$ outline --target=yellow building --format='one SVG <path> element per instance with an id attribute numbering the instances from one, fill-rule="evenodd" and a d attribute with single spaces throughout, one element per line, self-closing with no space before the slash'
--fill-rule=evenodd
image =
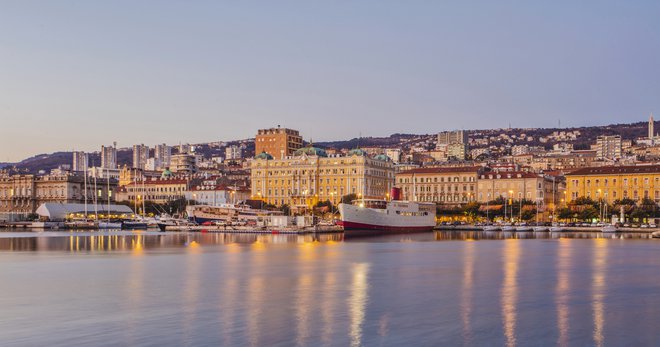
<path id="1" fill-rule="evenodd" d="M 638 201 L 644 198 L 650 198 L 660 203 L 660 165 L 653 165 L 643 166 L 639 166 L 619 166 L 597 167 L 585 168 L 574 171 L 566 175 L 567 183 L 568 201 L 574 200 L 580 197 L 587 197 L 596 200 L 604 199 L 603 201 L 610 203 L 616 200 L 629 198 Z"/>
<path id="2" fill-rule="evenodd" d="M 352 194 L 366 198 L 386 198 L 394 182 L 394 171 L 393 164 L 386 155 L 381 155 L 371 158 L 363 151 L 358 149 L 350 151 L 346 156 L 328 156 L 322 148 L 306 147 L 296 151 L 293 156 L 288 156 L 281 159 L 274 159 L 272 155 L 262 152 L 251 161 L 252 199 L 259 199 L 271 204 L 278 205 L 287 204 L 292 207 L 301 208 L 310 207 L 318 201 L 324 201 L 328 200 L 335 204 L 339 202 L 342 196 Z"/>
<path id="3" fill-rule="evenodd" d="M 494 171 L 481 174 L 478 179 L 478 196 L 477 201 L 484 203 L 501 197 L 518 201 L 524 199 L 553 209 L 554 207 L 562 202 L 562 196 L 565 189 L 563 180 L 540 174 L 522 171 Z"/>
<path id="4" fill-rule="evenodd" d="M 263 152 L 267 153 L 276 158 L 282 159 L 284 157 L 293 155 L 295 151 L 301 148 L 303 144 L 302 138 L 297 130 L 278 127 L 277 128 L 263 129 L 258 130 L 258 132 L 255 138 L 255 154 L 258 155 Z"/>
<path id="5" fill-rule="evenodd" d="M 400 172 L 396 174 L 396 186 L 401 188 L 402 192 L 402 198 L 405 200 L 431 202 L 448 205 L 460 205 L 476 200 L 477 192 L 477 179 L 483 167 L 475 166 L 468 167 L 444 167 L 418 168 L 406 171 Z"/>
<path id="6" fill-rule="evenodd" d="M 189 187 L 189 181 L 185 179 L 163 178 L 161 179 L 154 179 L 129 183 L 120 189 L 117 194 L 117 201 L 129 201 L 133 204 L 142 202 L 143 200 L 161 204 L 166 202 L 184 198 L 185 194 Z"/>

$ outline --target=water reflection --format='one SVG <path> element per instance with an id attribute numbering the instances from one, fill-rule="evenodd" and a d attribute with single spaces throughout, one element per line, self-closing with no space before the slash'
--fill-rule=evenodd
<path id="1" fill-rule="evenodd" d="M 329 244 L 336 242 L 356 243 L 393 242 L 421 242 L 467 240 L 547 239 L 610 239 L 612 235 L 599 232 L 497 232 L 471 231 L 443 231 L 407 234 L 398 234 L 344 239 L 343 233 L 293 235 L 201 233 L 120 232 L 43 232 L 35 233 L 25 232 L 21 233 L 5 232 L 0 233 L 0 251 L 48 251 L 81 252 L 144 251 L 162 248 L 175 248 L 186 247 L 193 242 L 200 246 L 224 244 L 288 244 L 292 243 L 305 244 L 317 242 Z M 650 233 L 618 233 L 613 237 L 628 239 L 650 239 Z"/>
<path id="2" fill-rule="evenodd" d="M 247 313 L 247 328 L 250 345 L 255 346 L 260 346 L 264 343 L 261 339 L 261 324 L 263 317 L 263 313 L 267 288 L 265 275 L 261 273 L 266 266 L 267 260 L 266 247 L 263 242 L 258 240 L 251 244 L 250 271 L 252 277 L 248 280 Z"/>
<path id="3" fill-rule="evenodd" d="M 557 324 L 559 332 L 559 336 L 557 344 L 561 346 L 568 346 L 569 326 L 569 302 L 570 284 L 569 280 L 572 266 L 572 249 L 569 240 L 563 239 L 559 241 L 558 249 L 556 270 L 557 274 L 557 282 L 555 288 L 555 302 L 557 313 Z"/>
<path id="4" fill-rule="evenodd" d="M 502 286 L 501 301 L 504 333 L 507 346 L 516 346 L 517 304 L 518 296 L 518 269 L 520 257 L 520 242 L 515 240 L 507 240 L 503 248 L 504 258 L 504 280 Z"/>
<path id="5" fill-rule="evenodd" d="M 606 263 L 608 250 L 606 240 L 597 240 L 593 251 L 592 264 L 592 283 L 591 287 L 592 295 L 592 306 L 594 327 L 593 334 L 593 339 L 596 346 L 603 346 L 603 330 L 605 322 L 604 317 L 605 303 Z"/>
<path id="6" fill-rule="evenodd" d="M 349 335 L 351 339 L 351 346 L 359 346 L 363 345 L 362 340 L 363 327 L 365 316 L 365 310 L 368 298 L 368 281 L 369 263 L 358 263 L 352 265 L 352 273 L 351 294 L 349 300 L 350 330 Z"/>
<path id="7" fill-rule="evenodd" d="M 461 295 L 461 316 L 463 324 L 463 333 L 464 345 L 472 345 L 472 335 L 473 333 L 471 323 L 471 318 L 473 302 L 473 297 L 472 293 L 473 289 L 474 273 L 474 252 L 475 246 L 474 242 L 468 242 L 464 245 L 463 260 L 463 281 Z"/>

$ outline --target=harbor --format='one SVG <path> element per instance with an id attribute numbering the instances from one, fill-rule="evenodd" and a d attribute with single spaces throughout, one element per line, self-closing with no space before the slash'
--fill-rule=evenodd
<path id="1" fill-rule="evenodd" d="M 428 346 L 440 341 L 448 345 L 516 345 L 528 340 L 540 345 L 654 345 L 658 335 L 654 324 L 660 319 L 658 289 L 660 243 L 643 239 L 647 234 L 623 233 L 624 239 L 612 239 L 599 232 L 536 233 L 532 232 L 436 231 L 345 239 L 342 233 L 297 235 L 179 232 L 153 231 L 96 231 L 0 232 L 0 274 L 3 293 L 0 338 L 4 345 L 103 345 L 111 333 L 113 344 L 134 345 L 372 345 L 404 339 Z"/>

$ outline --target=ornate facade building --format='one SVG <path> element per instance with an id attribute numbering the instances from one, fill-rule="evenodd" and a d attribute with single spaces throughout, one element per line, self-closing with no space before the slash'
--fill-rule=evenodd
<path id="1" fill-rule="evenodd" d="M 10 213 L 25 214 L 34 213 L 40 205 L 47 202 L 54 203 L 85 203 L 85 181 L 83 175 L 47 175 L 43 176 L 24 174 L 17 175 L 0 174 L 0 213 Z M 93 205 L 95 201 L 104 205 L 109 199 L 113 202 L 117 188 L 117 180 L 110 179 L 108 191 L 108 180 L 90 177 L 87 181 L 87 203 Z"/>
<path id="2" fill-rule="evenodd" d="M 305 147 L 296 151 L 293 156 L 289 156 L 279 159 L 275 159 L 270 154 L 263 152 L 255 157 L 251 163 L 252 198 L 263 200 L 264 202 L 280 206 L 286 204 L 295 208 L 308 208 L 317 202 L 329 200 L 334 204 L 338 203 L 343 195 L 354 194 L 360 197 L 385 199 L 394 182 L 394 167 L 390 159 L 384 154 L 373 157 L 369 157 L 365 152 L 359 149 L 352 150 L 345 156 L 328 156 L 324 150 L 312 147 Z"/>
<path id="3" fill-rule="evenodd" d="M 396 178 L 396 185 L 402 189 L 402 198 L 405 200 L 415 201 L 434 202 L 440 204 L 458 206 L 472 201 L 476 201 L 477 195 L 477 181 L 479 174 L 484 169 L 479 166 L 470 166 L 468 167 L 444 167 L 418 168 L 397 173 Z"/>

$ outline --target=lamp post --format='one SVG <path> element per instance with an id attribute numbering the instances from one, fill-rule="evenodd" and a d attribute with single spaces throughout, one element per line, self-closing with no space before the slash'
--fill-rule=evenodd
<path id="1" fill-rule="evenodd" d="M 512 223 L 513 221 L 513 190 L 509 190 L 509 194 L 510 212 L 510 217 Z"/>
<path id="2" fill-rule="evenodd" d="M 597 192 L 598 192 L 599 204 L 599 223 L 602 223 L 603 216 L 602 207 L 602 198 L 601 189 L 598 189 Z"/>

